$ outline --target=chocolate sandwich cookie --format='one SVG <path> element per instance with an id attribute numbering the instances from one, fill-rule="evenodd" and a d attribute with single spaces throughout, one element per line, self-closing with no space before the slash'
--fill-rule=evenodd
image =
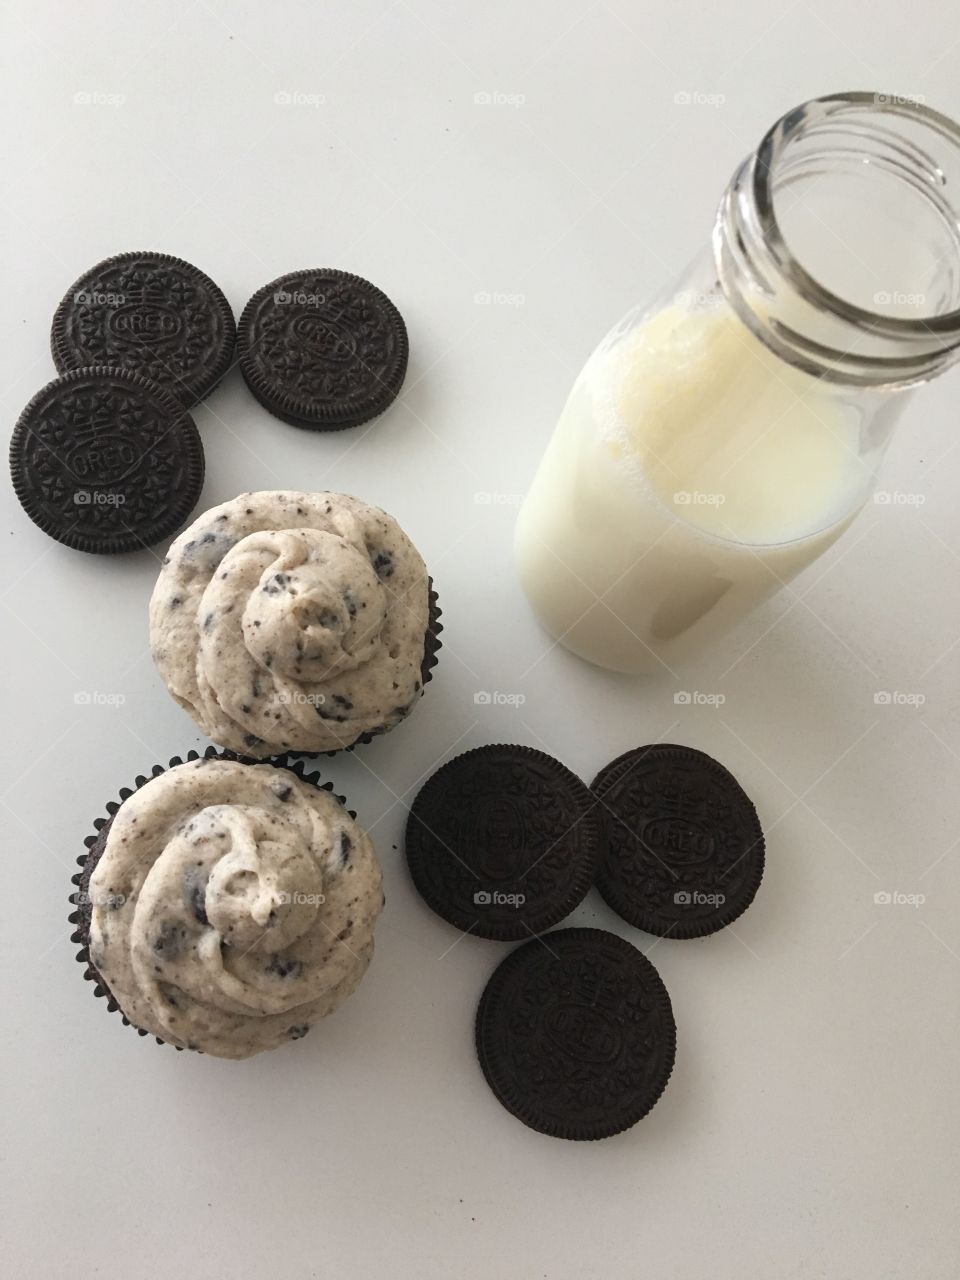
<path id="1" fill-rule="evenodd" d="M 499 941 L 522 940 L 551 928 L 569 914 L 586 895 L 597 869 L 602 829 L 590 791 L 578 777 L 551 756 L 525 746 L 491 745 L 465 753 L 446 764 L 429 779 L 415 799 L 406 825 L 406 857 L 416 889 L 435 912 L 461 930 Z"/>
<path id="2" fill-rule="evenodd" d="M 11 476 L 16 493 L 29 518 L 52 538 L 74 549 L 97 553 L 125 552 L 151 546 L 175 532 L 198 501 L 204 478 L 204 456 L 199 434 L 188 412 L 161 386 L 123 370 L 97 368 L 74 371 L 48 384 L 27 404 L 14 430 L 10 447 Z"/>
<path id="3" fill-rule="evenodd" d="M 338 430 L 358 425 L 382 413 L 395 400 L 404 380 L 408 354 L 407 332 L 399 311 L 383 292 L 361 277 L 325 267 L 288 273 L 261 288 L 245 306 L 237 329 L 241 373 L 255 398 L 271 413 L 289 424 L 320 430 Z"/>
<path id="4" fill-rule="evenodd" d="M 531 1128 L 551 1136 L 579 1140 L 603 1139 L 631 1127 L 651 1110 L 667 1085 L 675 1060 L 676 1030 L 669 996 L 654 966 L 635 947 L 616 935 L 601 930 L 577 928 L 552 932 L 515 950 L 497 967 L 480 1000 L 476 1021 L 476 1050 L 486 1081 L 504 1107 Z"/>
<path id="5" fill-rule="evenodd" d="M 733 775 L 708 755 L 683 745 L 657 744 L 629 751 L 605 767 L 592 784 L 606 824 L 607 840 L 596 883 L 606 902 L 628 923 L 656 935 L 680 939 L 701 937 L 722 929 L 747 910 L 759 887 L 764 869 L 764 837 L 755 808 Z"/>
<path id="6" fill-rule="evenodd" d="M 75 281 L 57 308 L 50 335 L 54 362 L 60 373 L 96 366 L 128 370 L 161 384 L 188 408 L 205 398 L 217 385 L 232 363 L 237 329 L 231 308 L 220 288 L 199 269 L 178 258 L 162 253 L 135 251 L 111 257 L 93 267 Z"/>

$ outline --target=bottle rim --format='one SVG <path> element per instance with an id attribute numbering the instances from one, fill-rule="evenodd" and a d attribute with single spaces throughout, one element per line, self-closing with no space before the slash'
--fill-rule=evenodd
<path id="1" fill-rule="evenodd" d="M 898 115 L 921 123 L 942 136 L 960 154 L 960 126 L 948 116 L 912 98 L 861 91 L 847 91 L 812 99 L 780 117 L 764 136 L 756 151 L 756 162 L 752 168 L 752 192 L 757 219 L 769 249 L 774 253 L 784 277 L 811 302 L 848 322 L 895 339 L 934 333 L 960 338 L 960 307 L 947 312 L 910 317 L 894 316 L 859 306 L 835 293 L 805 270 L 792 253 L 776 215 L 773 196 L 778 163 L 797 134 L 814 117 L 827 118 L 841 113 L 844 108 L 882 110 L 888 115 Z"/>
<path id="2" fill-rule="evenodd" d="M 819 379 L 878 390 L 897 390 L 924 383 L 960 360 L 960 307 L 936 314 L 902 316 L 871 309 L 840 295 L 802 265 L 785 234 L 775 206 L 778 184 L 790 165 L 789 148 L 815 136 L 819 128 L 839 121 L 847 125 L 861 120 L 885 147 L 896 149 L 903 179 L 935 185 L 945 223 L 955 244 L 957 272 L 960 276 L 960 183 L 946 194 L 945 154 L 941 147 L 938 160 L 907 134 L 896 135 L 889 126 L 898 119 L 910 122 L 949 147 L 950 172 L 960 165 L 960 125 L 914 98 L 852 90 L 809 100 L 781 116 L 735 172 L 718 209 L 713 236 L 713 251 L 718 280 L 730 306 L 749 330 L 782 360 Z M 847 160 L 858 151 L 847 147 Z M 866 149 L 859 159 L 871 159 Z"/>

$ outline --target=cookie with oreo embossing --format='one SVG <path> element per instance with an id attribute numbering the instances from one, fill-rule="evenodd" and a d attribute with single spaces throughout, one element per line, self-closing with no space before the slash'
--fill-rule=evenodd
<path id="1" fill-rule="evenodd" d="M 160 383 L 189 409 L 210 394 L 229 368 L 235 351 L 236 327 L 232 309 L 219 287 L 202 271 L 181 259 L 163 253 L 136 251 L 113 256 L 90 268 L 72 284 L 55 312 L 51 334 L 51 349 L 59 373 L 96 366 L 124 369 Z"/>
<path id="2" fill-rule="evenodd" d="M 657 744 L 630 750 L 605 767 L 591 785 L 607 827 L 606 847 L 596 882 L 601 895 L 620 916 L 638 928 L 660 936 L 681 939 L 703 937 L 727 926 L 747 909 L 759 888 L 764 868 L 764 836 L 754 805 L 731 773 L 707 754 L 685 746 Z"/>
<path id="3" fill-rule="evenodd" d="M 403 383 L 408 359 L 408 340 L 405 324 L 397 308 L 381 290 L 361 277 L 335 269 L 325 268 L 291 272 L 262 287 L 245 306 L 237 329 L 241 373 L 255 398 L 272 414 L 289 424 L 318 430 L 339 430 L 359 425 L 381 414 L 394 401 Z"/>
<path id="4" fill-rule="evenodd" d="M 522 940 L 551 928 L 567 916 L 584 898 L 594 877 L 600 852 L 601 826 L 591 792 L 577 776 L 549 755 L 526 746 L 492 745 L 466 752 L 444 765 L 425 784 L 414 801 L 406 826 L 405 853 L 415 886 L 430 908 L 459 929 L 502 942 Z"/>
<path id="5" fill-rule="evenodd" d="M 199 434 L 188 412 L 161 386 L 123 370 L 88 369 L 72 372 L 48 384 L 27 404 L 14 430 L 10 447 L 11 476 L 16 493 L 29 518 L 51 537 L 72 548 L 93 553 L 127 552 L 151 546 L 170 535 L 185 521 L 199 499 L 204 477 L 204 456 Z"/>
<path id="6" fill-rule="evenodd" d="M 577 928 L 554 931 L 513 951 L 496 969 L 479 1002 L 475 1028 L 477 1056 L 488 1083 L 502 1105 L 529 1127 L 551 1136 L 577 1140 L 603 1139 L 631 1127 L 650 1111 L 663 1093 L 674 1066 L 676 1031 L 669 995 L 653 964 L 625 939 L 601 930 Z"/>

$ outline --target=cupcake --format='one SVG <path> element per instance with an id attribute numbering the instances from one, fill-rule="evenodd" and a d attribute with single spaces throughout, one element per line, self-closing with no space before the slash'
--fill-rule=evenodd
<path id="1" fill-rule="evenodd" d="M 108 817 L 99 819 L 75 880 L 74 940 L 97 993 L 143 1035 L 152 1034 L 165 1043 L 231 1059 L 244 1058 L 303 1036 L 317 1020 L 332 1012 L 351 994 L 366 970 L 372 954 L 374 928 L 384 902 L 380 870 L 371 841 L 328 784 L 304 774 L 302 763 L 249 764 L 209 748 L 206 756 L 172 760 L 106 806 Z"/>
<path id="2" fill-rule="evenodd" d="M 177 538 L 165 560 L 150 603 L 151 647 L 156 664 L 170 692 L 213 741 L 244 756 L 261 759 L 285 752 L 320 753 L 344 749 L 393 728 L 413 710 L 436 659 L 439 611 L 423 559 L 397 523 L 383 511 L 346 494 L 283 492 L 246 493 L 205 513 Z"/>

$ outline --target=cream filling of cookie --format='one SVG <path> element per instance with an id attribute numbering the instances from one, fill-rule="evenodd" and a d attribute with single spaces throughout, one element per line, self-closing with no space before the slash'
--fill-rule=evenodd
<path id="1" fill-rule="evenodd" d="M 374 926 L 383 902 L 380 870 L 369 838 L 332 795 L 274 767 L 213 759 L 179 765 L 151 780 L 124 802 L 113 819 L 91 881 L 90 959 L 130 1021 L 168 1042 L 228 1058 L 243 1058 L 298 1037 L 345 999 L 363 975 L 372 953 Z"/>
<path id="2" fill-rule="evenodd" d="M 151 600 L 151 641 L 156 663 L 171 691 L 214 741 L 247 755 L 266 756 L 285 750 L 324 751 L 348 746 L 366 733 L 389 729 L 407 714 L 421 693 L 421 667 L 429 618 L 428 577 L 423 561 L 397 523 L 384 513 L 344 494 L 268 493 L 245 494 L 206 513 L 173 544 Z"/>

